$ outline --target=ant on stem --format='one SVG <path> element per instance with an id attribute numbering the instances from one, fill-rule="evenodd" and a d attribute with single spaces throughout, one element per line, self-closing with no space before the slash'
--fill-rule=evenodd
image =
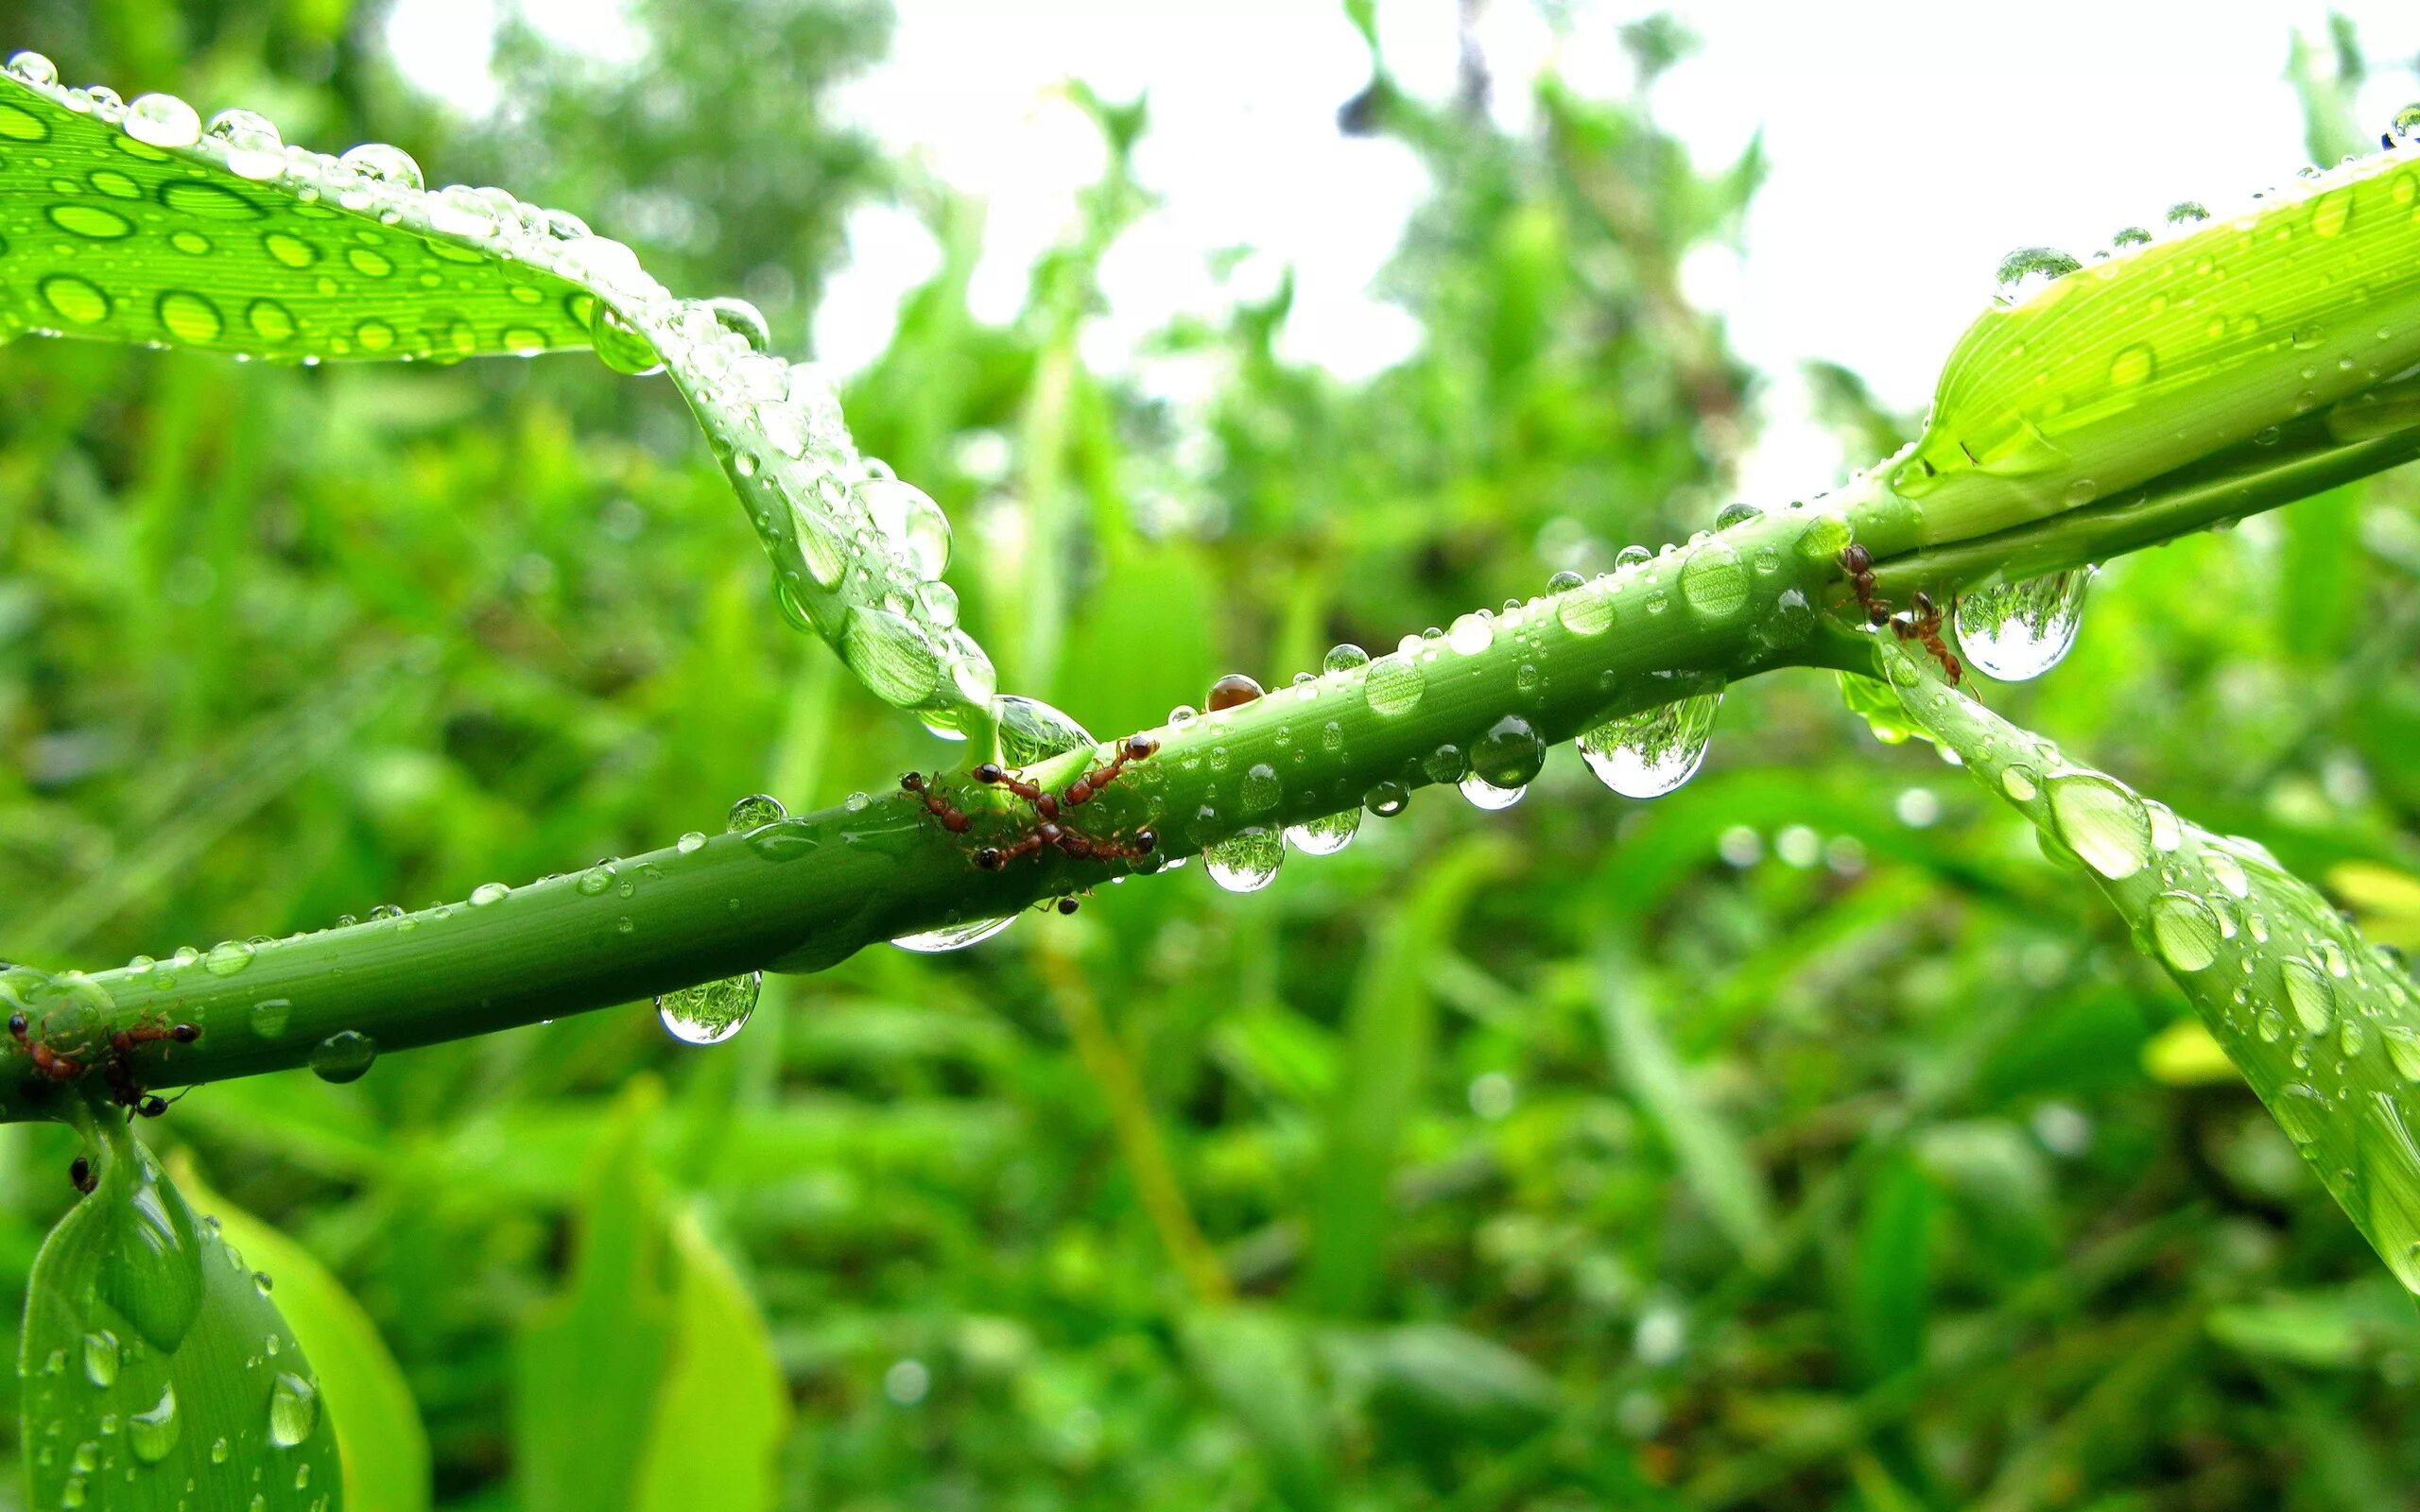
<path id="1" fill-rule="evenodd" d="M 1005 845 L 985 845 L 975 851 L 972 860 L 980 869 L 999 871 L 1014 861 L 1052 848 L 1074 859 L 1121 859 L 1138 861 L 1157 849 L 1157 835 L 1149 829 L 1137 830 L 1131 838 L 1089 834 L 1063 821 L 1067 811 L 1083 806 L 1118 780 L 1131 764 L 1147 760 L 1159 749 L 1159 742 L 1150 735 L 1136 734 L 1119 743 L 1111 760 L 1078 776 L 1056 795 L 1014 774 L 995 761 L 981 763 L 970 774 L 977 783 L 1005 788 L 1031 808 L 1037 822 Z M 916 796 L 930 814 L 951 833 L 967 833 L 973 819 L 944 796 L 938 780 L 911 770 L 901 778 L 901 788 Z M 1074 912 L 1072 897 L 1060 902 L 1061 912 Z"/>
<path id="2" fill-rule="evenodd" d="M 1963 680 L 1964 665 L 1950 649 L 1940 633 L 1945 616 L 1927 593 L 1920 590 L 1914 594 L 1912 611 L 1904 615 L 1894 614 L 1890 601 L 1877 595 L 1871 553 L 1863 544 L 1852 543 L 1840 552 L 1837 562 L 1847 576 L 1870 624 L 1878 627 L 1888 624 L 1900 641 L 1918 640 L 1942 667 L 1950 685 L 1957 686 Z"/>

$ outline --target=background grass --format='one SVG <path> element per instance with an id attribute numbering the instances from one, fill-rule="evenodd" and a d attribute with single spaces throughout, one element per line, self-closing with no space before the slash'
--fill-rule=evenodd
<path id="1" fill-rule="evenodd" d="M 533 1506 L 534 1435 L 658 1389 L 650 1368 L 544 1369 L 594 1150 L 639 1150 L 675 1236 L 709 1233 L 761 1314 L 793 1412 L 773 1476 L 781 1507 L 2386 1507 L 2420 1478 L 2414 1312 L 2239 1084 L 2148 1072 L 2146 1051 L 2187 1010 L 2096 901 L 1924 747 L 1881 747 L 1813 674 L 1734 689 L 1704 773 L 1652 805 L 1612 798 L 1563 749 L 1521 806 L 1483 816 L 1442 792 L 1243 899 L 1187 870 L 940 960 L 878 950 L 815 978 L 775 979 L 750 1031 L 719 1052 L 673 1045 L 645 1005 L 392 1057 L 342 1089 L 299 1074 L 205 1088 L 147 1133 L 328 1265 L 384 1335 L 427 1424 L 440 1506 Z M 1112 165 L 1014 322 L 987 326 L 966 305 L 980 215 L 826 122 L 822 92 L 882 48 L 878 10 L 815 0 L 641 4 L 655 49 L 635 83 L 508 42 L 509 124 L 461 131 L 394 82 L 372 6 L 0 3 L 0 46 L 48 51 L 68 77 L 268 109 L 297 142 L 401 141 L 440 179 L 502 182 L 625 236 L 683 293 L 750 292 L 794 339 L 853 203 L 893 195 L 927 214 L 947 253 L 847 403 L 860 442 L 940 497 L 960 527 L 957 586 L 1004 677 L 1108 734 L 1159 718 L 1228 669 L 1281 683 L 1340 639 L 1383 648 L 1404 633 L 1712 523 L 1755 382 L 1677 292 L 1678 258 L 1734 221 L 1756 163 L 1703 175 L 1633 100 L 1545 95 L 1535 136 L 1374 86 L 1342 119 L 1415 144 L 1438 184 L 1389 278 L 1426 337 L 1405 365 L 1353 385 L 1278 357 L 1287 294 L 1161 341 L 1210 378 L 1201 407 L 1176 411 L 1081 356 L 1099 257 L 1149 202 L 1122 167 L 1145 112 L 1095 101 Z M 762 560 L 668 385 L 617 380 L 585 360 L 307 372 L 28 339 L 0 354 L 0 954 L 55 968 L 302 927 L 664 843 L 758 789 L 814 806 L 949 757 L 773 613 Z M 2394 475 L 2113 566 L 2064 667 L 1993 704 L 2205 823 L 2253 834 L 2409 944 L 2420 788 L 2420 489 Z M 16 1288 L 68 1197 L 62 1131 L 0 1129 L 0 1275 Z M 1860 455 L 1908 430 L 1826 375 Z M 2308 82 L 2315 146 L 2342 125 L 2326 85 Z"/>

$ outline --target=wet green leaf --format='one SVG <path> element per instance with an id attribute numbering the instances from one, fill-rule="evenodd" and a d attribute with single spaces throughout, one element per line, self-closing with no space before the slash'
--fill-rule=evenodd
<path id="1" fill-rule="evenodd" d="M 2047 850 L 2088 874 L 2130 925 L 2137 947 L 2167 970 L 2320 1180 L 2407 1287 L 2420 1292 L 2420 1144 L 2414 1142 L 2411 1107 L 2420 1084 L 2420 1001 L 2398 960 L 2377 951 L 2313 888 L 2286 871 L 2257 842 L 2206 832 L 1944 685 L 1930 662 L 1877 636 L 1876 662 L 1911 709 L 1961 755 L 1970 775 L 2037 825 Z"/>
<path id="2" fill-rule="evenodd" d="M 190 107 L 167 95 L 145 95 L 130 104 L 0 72 L 0 340 L 24 332 L 193 348 L 280 361 L 458 359 L 587 348 L 618 372 L 667 371 L 694 409 L 772 559 L 783 610 L 821 635 L 877 696 L 951 728 L 985 729 L 995 679 L 985 653 L 957 626 L 956 595 L 940 580 L 952 545 L 949 524 L 927 496 L 857 454 L 822 370 L 772 356 L 763 316 L 742 301 L 674 299 L 623 243 L 593 234 L 577 216 L 523 202 L 503 189 L 457 185 L 424 191 L 418 166 L 395 147 L 370 144 L 339 158 L 285 147 L 260 116 L 204 131 Z"/>
<path id="3" fill-rule="evenodd" d="M 110 1109 L 96 1120 L 97 1186 L 63 1217 L 43 1246 L 30 1280 L 19 1361 L 23 1396 L 21 1423 L 32 1503 L 37 1506 L 236 1512 L 326 1512 L 339 1505 L 342 1488 L 332 1413 L 322 1407 L 318 1376 L 254 1271 L 214 1224 L 199 1216 Z"/>
<path id="4" fill-rule="evenodd" d="M 427 1437 L 408 1385 L 374 1324 L 342 1285 L 310 1252 L 284 1233 L 218 1196 L 195 1176 L 187 1160 L 172 1159 L 178 1179 L 197 1206 L 219 1222 L 221 1237 L 274 1283 L 272 1297 L 317 1371 L 322 1400 L 334 1425 L 342 1469 L 346 1512 L 422 1512 L 430 1505 L 430 1463 Z"/>
<path id="5" fill-rule="evenodd" d="M 674 1268 L 670 1360 L 655 1398 L 655 1413 L 631 1504 L 643 1512 L 683 1512 L 710 1506 L 742 1512 L 772 1507 L 777 1501 L 776 1454 L 789 1425 L 789 1395 L 764 1318 L 742 1278 L 713 1242 L 693 1207 L 673 1219 L 669 1235 Z"/>

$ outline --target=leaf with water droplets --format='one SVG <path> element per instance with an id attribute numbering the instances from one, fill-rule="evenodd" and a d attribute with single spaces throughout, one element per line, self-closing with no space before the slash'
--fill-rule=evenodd
<path id="1" fill-rule="evenodd" d="M 2413 1128 L 2420 1091 L 2420 996 L 2398 963 L 2372 948 L 2321 894 L 2285 870 L 2256 842 L 2212 833 L 2180 818 L 2103 773 L 2081 766 L 1942 682 L 1929 661 L 1877 636 L 1875 653 L 1892 685 L 1978 781 L 2040 828 L 2051 854 L 2072 858 L 2131 925 L 2137 944 L 2183 988 L 2208 1031 L 2292 1140 L 2315 1174 L 2407 1288 L 2420 1294 L 2420 1146 Z"/>
<path id="2" fill-rule="evenodd" d="M 203 130 L 190 107 L 162 94 L 121 107 L 108 93 L 61 88 L 46 65 L 0 72 L 0 341 L 23 332 L 193 348 L 279 361 L 431 360 L 588 349 L 621 373 L 666 371 L 692 406 L 774 564 L 777 601 L 792 619 L 821 635 L 875 695 L 949 730 L 986 727 L 996 678 L 984 652 L 958 625 L 955 596 L 940 579 L 950 554 L 951 528 L 932 499 L 856 452 L 825 373 L 772 355 L 764 317 L 740 300 L 675 300 L 622 243 L 591 233 L 584 222 L 491 187 L 424 188 L 418 165 L 398 147 L 368 143 L 337 157 L 285 146 L 273 124 L 251 112 L 223 112 Z"/>
<path id="3" fill-rule="evenodd" d="M 1891 488 L 1920 505 L 1924 541 L 1964 540 L 2111 496 L 2290 420 L 2374 387 L 2420 361 L 2420 159 L 2401 146 L 2301 179 L 2255 199 L 2239 214 L 2212 218 L 2200 206 L 2181 207 L 2161 237 L 2127 235 L 2110 256 L 2082 265 L 2031 249 L 2011 258 L 2014 296 L 1985 310 L 1945 360 L 1925 434 L 1887 472 Z"/>
<path id="4" fill-rule="evenodd" d="M 289 1379 L 316 1399 L 316 1377 L 294 1335 L 243 1258 L 187 1202 L 117 1118 L 103 1110 L 95 1120 L 97 1185 L 54 1228 L 34 1263 L 21 1341 L 22 1435 L 33 1505 L 196 1512 L 326 1512 L 340 1490 L 337 1442 L 329 1414 L 278 1413 L 281 1383 Z"/>

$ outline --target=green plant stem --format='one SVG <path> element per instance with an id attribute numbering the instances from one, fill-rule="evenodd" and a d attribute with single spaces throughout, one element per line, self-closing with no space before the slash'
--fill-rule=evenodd
<path id="1" fill-rule="evenodd" d="M 1908 505 L 1862 483 L 1822 507 L 1779 509 L 1718 537 L 1742 562 L 1747 595 L 1729 605 L 1693 601 L 1681 550 L 1495 618 L 1486 644 L 1463 651 L 1431 639 L 1400 655 L 1420 669 L 1418 701 L 1382 713 L 1360 672 L 1333 674 L 1155 732 L 1161 748 L 1069 820 L 1091 834 L 1157 833 L 1157 851 L 1137 866 L 1043 852 L 992 873 L 974 865 L 977 846 L 1009 844 L 1033 828 L 1031 813 L 999 792 L 953 779 L 947 791 L 976 820 L 970 833 L 951 835 L 908 795 L 894 793 L 513 889 L 480 907 L 463 902 L 277 941 L 187 961 L 49 979 L 26 971 L 0 976 L 0 998 L 26 1006 L 53 1047 L 91 1051 L 120 1026 L 178 1021 L 201 1028 L 195 1043 L 142 1046 L 134 1072 L 147 1086 L 173 1087 L 303 1065 L 326 1039 L 350 1030 L 388 1052 L 599 1008 L 753 970 L 816 971 L 888 938 L 1010 914 L 1219 844 L 1358 805 L 1381 782 L 1414 788 L 1461 775 L 1440 747 L 1464 750 L 1499 720 L 1517 715 L 1548 744 L 1568 740 L 1603 720 L 1780 666 L 1866 666 L 1858 638 L 1840 630 L 1851 594 L 1819 525 L 1841 508 L 1861 541 L 1900 543 L 1876 573 L 1887 593 L 1926 586 L 1939 598 L 2008 577 L 2074 568 L 2254 512 L 2401 462 L 2420 451 L 2420 429 L 2347 439 L 2342 413 L 2298 421 L 2269 445 L 2239 447 L 2117 499 L 1983 538 L 1909 551 Z M 56 1085 L 32 1078 L 0 1091 L 0 1117 L 45 1116 L 59 1099 Z M 1083 748 L 1034 767 L 1031 776 L 1055 789 L 1102 754 Z M 1610 626 L 1564 613 L 1575 594 L 1602 594 Z"/>

